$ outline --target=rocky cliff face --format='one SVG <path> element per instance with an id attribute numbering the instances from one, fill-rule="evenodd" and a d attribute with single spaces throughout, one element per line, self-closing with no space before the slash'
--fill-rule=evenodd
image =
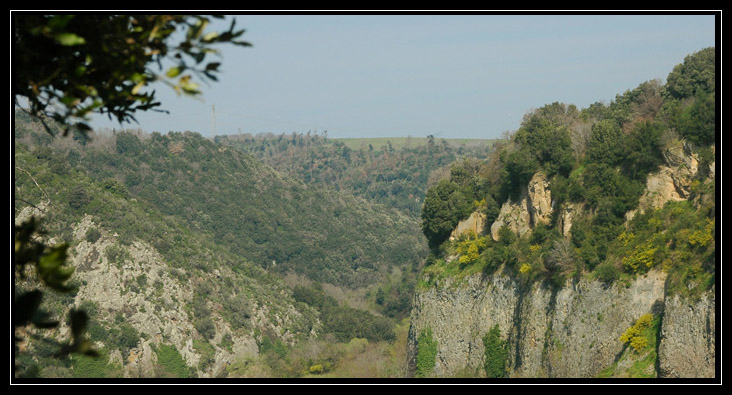
<path id="1" fill-rule="evenodd" d="M 498 274 L 485 278 L 474 276 L 456 283 L 449 280 L 417 293 L 412 313 L 408 344 L 410 374 L 414 374 L 418 345 L 416 340 L 422 331 L 429 328 L 438 344 L 436 363 L 432 374 L 439 377 L 449 377 L 461 374 L 483 374 L 484 349 L 483 338 L 490 329 L 498 324 L 503 339 L 508 342 L 509 353 L 507 361 L 509 377 L 594 377 L 607 368 L 620 362 L 626 347 L 618 338 L 642 316 L 649 313 L 661 318 L 657 349 L 657 363 L 650 374 L 660 377 L 715 377 L 715 290 L 708 291 L 700 297 L 670 296 L 666 290 L 666 273 L 654 270 L 629 282 L 616 282 L 611 286 L 585 277 L 578 281 L 570 281 L 561 287 L 551 287 L 545 284 L 522 285 L 510 277 Z M 688 146 L 675 141 L 664 152 L 665 165 L 649 177 L 638 208 L 625 217 L 631 219 L 635 212 L 658 208 L 667 202 L 688 199 L 699 168 L 699 161 Z M 547 223 L 554 209 L 548 182 L 543 174 L 537 173 L 520 193 L 519 202 L 505 202 L 497 219 L 490 228 L 492 238 L 498 241 L 498 229 L 507 226 L 520 236 L 528 234 L 538 222 Z M 573 221 L 579 216 L 588 215 L 582 204 L 572 203 L 558 208 L 557 226 L 565 237 L 569 237 Z M 710 179 L 714 180 L 714 164 L 709 168 Z"/>
<path id="2" fill-rule="evenodd" d="M 543 284 L 535 284 L 525 289 L 508 277 L 498 274 L 488 278 L 472 277 L 460 284 L 447 284 L 419 293 L 415 299 L 408 342 L 408 354 L 413 375 L 418 347 L 416 340 L 422 330 L 430 328 L 439 346 L 433 375 L 440 377 L 449 377 L 467 371 L 481 375 L 484 356 L 483 336 L 494 326 L 498 325 L 503 339 L 509 344 L 508 369 L 510 377 L 593 377 L 612 364 L 621 356 L 625 346 L 618 338 L 641 316 L 649 313 L 663 316 L 659 351 L 659 377 L 714 377 L 714 298 L 713 293 L 692 304 L 676 296 L 667 301 L 664 293 L 665 273 L 653 271 L 625 285 L 617 283 L 608 288 L 600 282 L 583 279 L 555 290 Z"/>
<path id="3" fill-rule="evenodd" d="M 685 298 L 678 296 L 671 297 L 666 300 L 664 318 L 661 334 L 661 342 L 659 346 L 659 375 L 663 377 L 699 377 L 708 378 L 715 377 L 715 295 L 713 291 L 696 298 Z"/>

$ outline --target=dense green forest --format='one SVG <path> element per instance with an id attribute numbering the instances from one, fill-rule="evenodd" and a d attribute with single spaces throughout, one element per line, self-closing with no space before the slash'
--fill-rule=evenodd
<path id="1" fill-rule="evenodd" d="M 596 103 L 584 109 L 560 103 L 549 104 L 527 114 L 518 130 L 490 159 L 479 164 L 469 163 L 453 166 L 450 176 L 428 190 L 422 213 L 422 228 L 432 250 L 425 272 L 425 286 L 442 277 L 480 272 L 490 273 L 500 268 L 525 281 L 544 280 L 560 285 L 568 278 L 590 274 L 608 283 L 661 266 L 671 274 L 671 283 L 676 290 L 689 281 L 701 282 L 705 289 L 713 284 L 715 261 L 715 181 L 709 178 L 715 152 L 715 49 L 709 48 L 689 56 L 668 75 L 667 82 L 649 81 L 618 95 L 610 104 Z M 505 202 L 516 202 L 532 177 L 538 173 L 546 175 L 551 193 L 553 215 L 546 223 L 536 222 L 528 235 L 518 235 L 506 226 L 499 230 L 497 240 L 486 230 L 487 235 L 464 236 L 449 242 L 450 232 L 476 208 L 486 216 L 486 227 L 491 227 Z M 684 202 L 670 202 L 660 210 L 649 210 L 630 218 L 627 213 L 637 211 L 649 174 L 657 172 L 674 150 L 682 152 L 682 148 L 699 158 L 698 169 Z M 574 221 L 569 235 L 562 237 L 559 212 L 571 205 L 584 214 Z M 445 258 L 453 254 L 460 256 L 458 264 L 448 264 Z"/>
<path id="2" fill-rule="evenodd" d="M 408 138 L 394 139 L 394 144 L 388 139 L 333 139 L 321 134 L 308 132 L 307 134 L 274 134 L 218 136 L 214 141 L 235 147 L 250 154 L 279 171 L 315 187 L 325 186 L 395 208 L 413 217 L 419 217 L 426 190 L 431 180 L 437 178 L 458 158 L 465 157 L 484 159 L 488 157 L 492 149 L 494 140 L 454 140 L 436 139 L 430 135 L 426 139 Z"/>
<path id="3" fill-rule="evenodd" d="M 248 155 L 207 140 L 194 133 L 140 134 L 124 131 L 110 135 L 92 135 L 90 144 L 68 144 L 63 147 L 44 147 L 50 160 L 65 168 L 58 171 L 82 171 L 99 183 L 113 184 L 124 193 L 146 202 L 167 216 L 175 216 L 185 221 L 192 231 L 210 233 L 217 244 L 225 245 L 235 253 L 271 270 L 282 273 L 291 270 L 306 275 L 312 279 L 355 288 L 366 286 L 384 278 L 391 267 L 416 265 L 421 258 L 423 242 L 412 219 L 386 207 L 375 208 L 365 201 L 326 189 L 310 188 L 261 164 Z M 136 235 L 135 230 L 110 223 L 110 227 L 118 230 L 124 240 L 131 241 Z M 171 248 L 171 244 L 153 238 L 152 244 L 164 253 Z M 93 198 L 71 199 L 78 206 L 94 205 Z M 30 143 L 34 138 L 51 140 L 49 136 L 29 135 Z M 24 135 L 21 128 L 16 135 L 22 141 Z"/>

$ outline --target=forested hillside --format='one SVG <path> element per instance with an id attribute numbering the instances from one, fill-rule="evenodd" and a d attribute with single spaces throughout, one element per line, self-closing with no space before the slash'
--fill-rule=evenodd
<path id="1" fill-rule="evenodd" d="M 17 112 L 15 135 L 15 214 L 18 222 L 36 215 L 49 243 L 68 242 L 76 292 L 61 299 L 48 300 L 51 317 L 65 317 L 69 305 L 83 308 L 91 317 L 90 338 L 103 354 L 100 360 L 77 356 L 60 364 L 53 357 L 53 346 L 33 341 L 23 344 L 18 366 L 20 375 L 50 377 L 144 376 L 149 377 L 217 375 L 248 376 L 251 370 L 266 369 L 265 375 L 297 377 L 307 373 L 314 357 L 325 360 L 315 375 L 343 368 L 357 371 L 352 362 L 335 363 L 365 353 L 383 362 L 378 375 L 404 372 L 389 356 L 394 343 L 407 335 L 397 324 L 408 314 L 417 271 L 427 251 L 416 220 L 398 211 L 327 188 L 312 188 L 281 174 L 232 147 L 216 144 L 194 133 L 147 134 L 136 131 L 90 134 L 88 139 L 80 137 L 52 138 L 37 121 Z M 346 345 L 354 337 L 365 343 L 352 347 Z M 294 356 L 284 365 L 279 360 L 290 352 Z M 306 347 L 310 357 L 299 356 Z"/>
<path id="2" fill-rule="evenodd" d="M 335 139 L 315 133 L 272 135 L 274 134 L 218 136 L 216 142 L 239 148 L 276 169 L 312 186 L 332 188 L 398 209 L 410 216 L 418 218 L 431 175 L 433 180 L 440 177 L 456 159 L 463 157 L 486 159 L 491 152 L 494 140 L 474 140 L 470 141 L 435 139 L 432 135 L 425 139 L 409 138 L 392 139 L 394 144 L 388 139 Z"/>
<path id="3" fill-rule="evenodd" d="M 551 289 L 552 299 L 567 286 L 570 290 L 580 282 L 598 281 L 608 288 L 619 283 L 629 287 L 651 271 L 666 279 L 666 288 L 661 297 L 669 300 L 675 295 L 705 300 L 714 294 L 716 266 L 715 153 L 715 48 L 708 48 L 689 56 L 669 74 L 665 84 L 651 80 L 619 95 L 609 104 L 596 103 L 584 109 L 560 103 L 549 104 L 527 114 L 518 130 L 487 162 L 453 167 L 450 176 L 428 190 L 422 213 L 422 226 L 432 251 L 420 281 L 420 289 L 427 294 L 444 284 L 465 281 L 480 273 L 484 279 L 501 274 L 518 283 L 514 290 L 519 296 L 536 289 Z M 503 323 L 506 337 L 511 337 L 516 355 L 510 358 L 516 370 L 522 365 L 518 349 L 524 346 L 521 320 Z M 655 340 L 638 340 L 636 351 L 650 352 L 643 365 L 652 367 L 658 351 Z M 454 230 L 474 212 L 485 226 L 476 232 Z M 644 331 L 652 326 L 656 336 L 661 332 L 661 312 L 654 310 L 653 316 L 645 317 Z M 552 366 L 552 343 L 548 339 L 542 355 L 543 367 Z M 633 374 L 615 366 L 602 373 L 606 377 Z"/>
<path id="4" fill-rule="evenodd" d="M 293 307 L 297 303 L 280 280 L 259 266 L 231 251 L 229 247 L 216 242 L 211 233 L 192 230 L 183 218 L 163 213 L 149 202 L 133 197 L 122 182 L 110 177 L 97 181 L 60 154 L 59 147 L 18 142 L 15 147 L 15 216 L 17 225 L 34 215 L 44 233 L 43 240 L 50 244 L 65 243 L 69 246 L 68 264 L 74 271 L 71 282 L 72 292 L 64 294 L 48 293 L 41 306 L 50 319 L 64 320 L 70 307 L 82 308 L 89 317 L 88 337 L 101 357 L 94 358 L 78 354 L 65 359 L 57 356 L 65 337 L 64 331 L 54 331 L 47 337 L 38 338 L 39 331 L 15 333 L 22 339 L 16 352 L 16 373 L 20 377 L 186 377 L 222 369 L 222 363 L 262 342 L 285 341 L 290 343 L 307 338 L 310 329 L 319 326 L 316 310 Z M 19 119 L 17 132 L 30 140 L 47 138 L 46 132 L 35 133 L 27 129 L 38 127 Z M 35 285 L 31 279 L 17 279 L 15 293 L 19 294 Z"/>
<path id="5" fill-rule="evenodd" d="M 422 255 L 422 239 L 413 219 L 385 207 L 376 208 L 365 201 L 332 190 L 311 188 L 275 171 L 237 150 L 211 142 L 194 133 L 140 134 L 125 131 L 110 135 L 92 135 L 89 144 L 70 141 L 49 148 L 37 143 L 33 139 L 51 140 L 49 136 L 24 134 L 22 124 L 17 137 L 39 150 L 45 151 L 50 160 L 65 171 L 82 171 L 97 182 L 111 184 L 160 211 L 163 215 L 181 218 L 193 231 L 210 234 L 215 242 L 269 270 L 281 273 L 292 271 L 306 275 L 312 279 L 355 288 L 371 284 L 382 279 L 391 267 L 417 265 Z M 116 231 L 129 240 L 136 236 L 134 229 L 123 227 Z M 150 240 L 158 249 L 165 251 L 175 245 L 158 240 Z"/>
<path id="6" fill-rule="evenodd" d="M 506 262 L 520 276 L 561 280 L 562 275 L 595 272 L 610 281 L 623 273 L 643 272 L 663 262 L 671 268 L 686 271 L 690 266 L 707 268 L 698 274 L 713 273 L 714 244 L 688 244 L 680 241 L 672 242 L 671 226 L 650 218 L 664 215 L 642 206 L 649 175 L 660 171 L 662 165 L 683 159 L 684 153 L 693 152 L 699 170 L 678 192 L 689 204 L 681 204 L 672 211 L 690 216 L 682 237 L 705 234 L 709 238 L 714 229 L 715 211 L 714 179 L 705 182 L 713 171 L 715 123 L 714 47 L 690 56 L 670 73 L 666 85 L 652 80 L 624 93 L 607 105 L 598 102 L 581 111 L 573 105 L 552 103 L 528 114 L 508 144 L 500 148 L 496 155 L 480 166 L 453 166 L 450 176 L 428 191 L 422 214 L 422 226 L 436 257 L 442 256 L 439 247 L 477 252 L 463 260 L 494 269 Z M 536 214 L 522 225 L 499 215 L 522 198 L 522 190 L 540 173 L 551 193 L 550 211 Z M 467 218 L 473 210 L 471 202 L 484 198 L 480 209 L 485 216 L 488 235 L 466 243 L 461 247 L 444 244 L 459 221 Z M 579 214 L 572 222 L 571 231 L 561 228 L 562 212 L 568 208 Z M 621 259 L 629 254 L 634 257 L 645 254 L 650 260 L 640 267 L 630 257 Z"/>

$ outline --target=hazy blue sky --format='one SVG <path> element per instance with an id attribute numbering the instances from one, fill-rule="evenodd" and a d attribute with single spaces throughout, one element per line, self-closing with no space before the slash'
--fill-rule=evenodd
<path id="1" fill-rule="evenodd" d="M 557 100 L 583 108 L 597 101 L 610 102 L 615 96 L 650 79 L 665 80 L 669 72 L 689 54 L 715 44 L 715 18 L 710 15 L 264 15 L 238 15 L 237 26 L 247 30 L 243 37 L 254 45 L 250 48 L 224 47 L 220 82 L 205 86 L 202 101 L 177 96 L 169 89 L 160 85 L 157 95 L 170 114 L 139 113 L 139 127 L 148 131 L 192 131 L 211 136 L 211 106 L 216 104 L 216 134 L 242 133 L 327 131 L 333 137 L 419 136 L 493 138 L 518 127 L 525 112 Z M 98 121 L 98 127 L 120 125 Z"/>

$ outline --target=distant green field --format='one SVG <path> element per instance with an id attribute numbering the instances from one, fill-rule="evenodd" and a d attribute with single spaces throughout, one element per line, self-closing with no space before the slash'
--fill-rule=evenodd
<path id="1" fill-rule="evenodd" d="M 377 150 L 391 143 L 393 149 L 398 150 L 404 147 L 414 147 L 426 145 L 428 140 L 426 137 L 382 137 L 378 138 L 332 138 L 329 140 L 339 141 L 343 142 L 347 146 L 352 149 L 368 148 L 370 144 Z M 443 139 L 452 146 L 463 146 L 486 145 L 492 145 L 497 139 L 481 139 L 459 138 L 451 138 L 445 139 L 439 138 L 435 138 L 435 144 L 442 144 Z"/>

